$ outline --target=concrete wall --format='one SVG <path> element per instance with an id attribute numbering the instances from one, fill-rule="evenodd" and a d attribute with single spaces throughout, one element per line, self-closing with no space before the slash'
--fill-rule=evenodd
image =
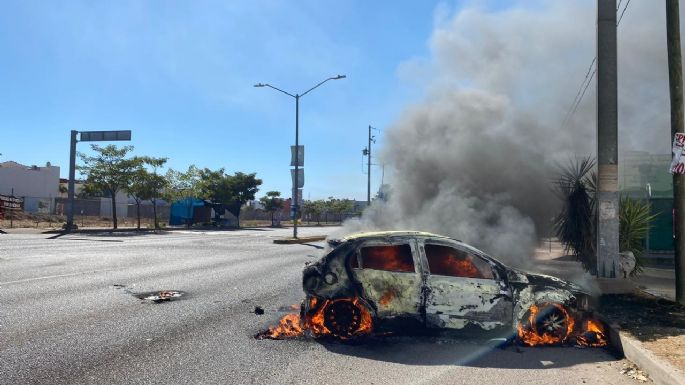
<path id="1" fill-rule="evenodd" d="M 59 180 L 60 168 L 56 166 L 40 167 L 29 167 L 13 162 L 4 162 L 0 164 L 0 194 L 6 195 L 10 195 L 14 188 L 14 196 L 21 197 L 54 198 L 59 196 Z"/>
<path id="2" fill-rule="evenodd" d="M 128 217 L 128 193 L 120 191 L 116 195 L 116 209 L 118 218 L 124 218 Z M 100 216 L 105 217 L 112 217 L 112 203 L 111 198 L 101 198 Z"/>

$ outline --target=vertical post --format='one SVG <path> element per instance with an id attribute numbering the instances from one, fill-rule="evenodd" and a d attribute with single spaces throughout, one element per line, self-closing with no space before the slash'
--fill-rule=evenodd
<path id="1" fill-rule="evenodd" d="M 75 184 L 75 169 L 76 147 L 78 130 L 71 130 L 70 145 L 70 157 L 69 170 L 68 193 L 68 197 L 69 207 L 67 219 L 66 230 L 68 232 L 70 232 L 74 223 L 74 206 Z"/>
<path id="2" fill-rule="evenodd" d="M 680 36 L 679 9 L 679 0 L 666 0 L 668 66 L 669 70 L 669 81 L 671 116 L 671 141 L 676 132 L 684 132 L 684 128 L 682 60 Z M 685 252 L 685 201 L 685 175 L 673 173 L 674 228 L 674 251 L 676 301 L 685 306 Z"/>
<path id="3" fill-rule="evenodd" d="M 11 207 L 10 212 L 10 228 L 14 228 L 13 227 L 14 207 Z M 11 200 L 12 206 L 14 203 L 14 188 L 12 188 L 11 191 Z"/>
<path id="4" fill-rule="evenodd" d="M 617 49 L 616 0 L 598 0 L 597 41 L 597 143 L 598 183 L 597 195 L 598 209 L 596 250 L 597 254 L 597 277 L 614 278 L 618 277 L 619 229 L 618 168 L 618 152 L 617 129 L 618 124 L 617 101 Z"/>
<path id="5" fill-rule="evenodd" d="M 367 207 L 371 206 L 370 205 L 371 198 L 371 130 L 372 128 L 369 124 L 368 131 L 368 148 L 367 171 Z"/>
<path id="6" fill-rule="evenodd" d="M 295 172 L 293 194 L 293 212 L 294 216 L 293 225 L 293 238 L 297 238 L 297 235 L 299 204 L 298 194 L 299 190 L 299 125 L 299 99 L 300 95 L 297 93 L 295 97 L 296 101 L 296 121 L 295 144 Z"/>

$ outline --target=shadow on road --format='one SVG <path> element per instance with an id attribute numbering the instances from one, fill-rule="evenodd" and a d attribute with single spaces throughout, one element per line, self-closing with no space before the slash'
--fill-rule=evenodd
<path id="1" fill-rule="evenodd" d="M 391 337 L 360 344 L 349 344 L 327 341 L 319 341 L 326 349 L 334 353 L 379 361 L 409 365 L 455 365 L 485 368 L 526 369 L 547 369 L 573 366 L 584 363 L 594 363 L 619 360 L 603 348 L 580 349 L 572 347 L 520 347 L 513 345 L 500 348 L 491 342 L 484 340 L 463 339 L 459 340 L 428 337 L 401 337 L 397 339 Z"/>
<path id="2" fill-rule="evenodd" d="M 318 245 L 307 243 L 303 243 L 300 245 L 312 247 L 320 250 L 325 248 L 324 246 Z"/>

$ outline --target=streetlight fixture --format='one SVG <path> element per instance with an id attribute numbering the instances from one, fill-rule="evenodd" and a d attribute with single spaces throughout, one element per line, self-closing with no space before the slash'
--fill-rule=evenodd
<path id="1" fill-rule="evenodd" d="M 337 80 L 346 78 L 346 75 L 339 75 L 330 77 L 320 82 L 301 94 L 293 94 L 271 85 L 267 83 L 258 83 L 253 86 L 256 87 L 268 87 L 285 94 L 295 99 L 296 103 L 295 146 L 295 159 L 294 186 L 292 194 L 293 194 L 292 200 L 293 200 L 292 206 L 294 219 L 293 222 L 293 237 L 297 239 L 297 222 L 299 207 L 298 193 L 299 191 L 299 162 L 300 158 L 299 139 L 299 99 L 330 80 Z"/>

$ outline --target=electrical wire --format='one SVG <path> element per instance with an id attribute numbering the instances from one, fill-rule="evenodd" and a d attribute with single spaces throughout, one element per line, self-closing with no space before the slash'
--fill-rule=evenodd
<path id="1" fill-rule="evenodd" d="M 627 0 L 626 4 L 617 23 L 617 26 L 619 26 L 624 15 L 630 3 L 630 0 Z"/>

